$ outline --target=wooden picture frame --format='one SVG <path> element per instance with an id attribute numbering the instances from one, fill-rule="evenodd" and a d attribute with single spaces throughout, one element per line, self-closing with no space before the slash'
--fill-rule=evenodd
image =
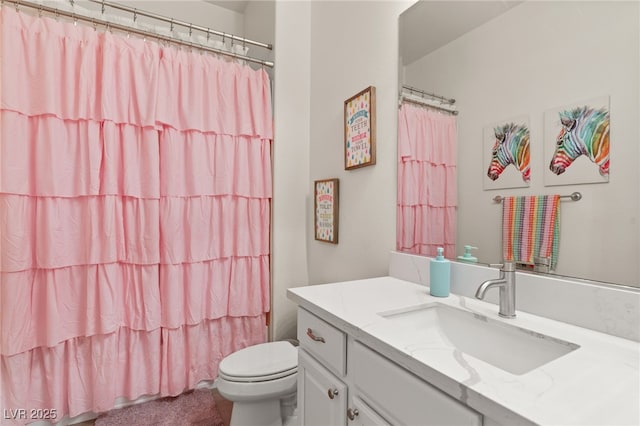
<path id="1" fill-rule="evenodd" d="M 370 86 L 351 97 L 344 102 L 344 151 L 345 170 L 353 169 L 372 165 L 376 164 L 376 91 L 374 86 Z"/>
<path id="2" fill-rule="evenodd" d="M 339 179 L 335 178 L 331 179 L 319 180 L 314 181 L 314 228 L 315 240 L 322 241 L 334 244 L 338 243 L 339 194 Z"/>

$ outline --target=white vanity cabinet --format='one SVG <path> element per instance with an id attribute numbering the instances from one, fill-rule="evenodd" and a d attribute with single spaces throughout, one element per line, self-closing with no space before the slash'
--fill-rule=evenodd
<path id="1" fill-rule="evenodd" d="M 338 425 L 432 425 L 482 425 L 482 415 L 460 403 L 332 325 L 303 309 L 298 308 L 298 337 L 300 341 L 298 383 L 298 405 L 300 424 L 304 426 L 311 425 L 333 426 Z"/>
<path id="2" fill-rule="evenodd" d="M 320 426 L 339 425 L 346 425 L 347 399 L 347 387 L 344 381 L 346 373 L 346 334 L 303 309 L 298 309 L 298 326 L 297 330 L 300 346 L 298 357 L 298 416 L 301 425 L 316 425 Z"/>
<path id="3" fill-rule="evenodd" d="M 359 396 L 352 396 L 349 403 L 349 407 L 347 411 L 347 417 L 349 420 L 349 426 L 391 426 L 390 424 L 365 402 Z M 351 395 L 355 392 L 350 391 Z"/>

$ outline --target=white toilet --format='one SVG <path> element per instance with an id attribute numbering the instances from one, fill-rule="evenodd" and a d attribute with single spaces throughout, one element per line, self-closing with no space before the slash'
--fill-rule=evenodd
<path id="1" fill-rule="evenodd" d="M 225 357 L 219 364 L 219 375 L 215 382 L 219 392 L 224 398 L 233 402 L 231 426 L 280 426 L 292 417 L 296 402 L 298 353 L 297 348 L 287 341 L 278 341 L 251 346 L 240 350 Z"/>

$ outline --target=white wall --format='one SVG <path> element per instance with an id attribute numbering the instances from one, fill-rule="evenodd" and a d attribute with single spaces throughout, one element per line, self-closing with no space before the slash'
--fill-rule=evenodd
<path id="1" fill-rule="evenodd" d="M 395 246 L 396 156 L 398 17 L 412 2 L 387 1 L 383 2 L 306 2 L 276 1 L 275 74 L 275 114 L 273 230 L 273 318 L 272 339 L 295 337 L 295 305 L 286 299 L 286 289 L 304 285 L 369 277 L 387 274 L 389 253 Z M 343 101 L 371 84 L 377 87 L 377 164 L 348 172 L 344 170 L 343 149 Z M 340 178 L 340 228 L 339 245 L 334 245 L 315 241 L 313 233 L 313 180 L 333 177 Z"/>
<path id="2" fill-rule="evenodd" d="M 261 0 L 259 1 L 250 1 L 247 5 L 244 12 L 244 37 L 256 41 L 274 44 L 275 34 L 275 0 Z M 249 45 L 249 56 L 259 59 L 270 61 L 274 61 L 275 51 L 263 48 Z M 265 68 L 269 75 L 273 83 L 274 80 L 274 68 Z M 255 68 L 260 65 L 251 64 Z"/>
<path id="3" fill-rule="evenodd" d="M 273 147 L 274 181 L 272 213 L 272 320 L 271 335 L 274 340 L 296 337 L 296 306 L 286 298 L 286 288 L 306 285 L 308 281 L 308 272 L 306 250 L 306 241 L 308 234 L 306 226 L 309 173 L 310 95 L 310 16 L 311 8 L 308 2 L 277 1 L 275 7 L 275 82 L 274 107 L 275 135 Z"/>
<path id="4" fill-rule="evenodd" d="M 313 284 L 387 275 L 389 253 L 395 246 L 397 95 L 398 15 L 412 3 L 397 1 L 316 1 L 311 3 L 311 102 L 310 177 L 306 184 L 308 195 L 305 214 L 309 273 L 309 283 Z M 344 171 L 343 101 L 371 85 L 376 86 L 377 118 L 377 164 L 349 171 Z M 340 181 L 339 241 L 337 245 L 315 241 L 313 233 L 313 180 L 338 177 Z"/>
<path id="5" fill-rule="evenodd" d="M 639 2 L 592 2 L 526 2 L 408 66 L 405 71 L 406 83 L 455 98 L 459 109 L 458 130 L 459 161 L 458 170 L 458 250 L 465 244 L 480 245 L 479 256 L 481 261 L 496 263 L 502 258 L 500 233 L 501 207 L 490 200 L 496 195 L 559 194 L 564 195 L 580 190 L 584 198 L 579 202 L 563 201 L 561 205 L 561 229 L 558 273 L 631 285 L 640 284 L 639 193 L 639 85 Z M 611 170 L 609 183 L 601 184 L 544 187 L 542 174 L 547 165 L 542 159 L 543 111 L 587 99 L 610 94 L 611 128 Z M 530 188 L 483 191 L 482 180 L 488 166 L 482 163 L 482 128 L 491 123 L 523 114 L 530 116 L 532 177 Z"/>

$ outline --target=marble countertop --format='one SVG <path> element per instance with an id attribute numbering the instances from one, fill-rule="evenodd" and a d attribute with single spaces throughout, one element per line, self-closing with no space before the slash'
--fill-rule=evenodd
<path id="1" fill-rule="evenodd" d="M 640 425 L 640 343 L 518 311 L 516 319 L 504 319 L 498 316 L 496 305 L 471 298 L 451 294 L 448 298 L 430 297 L 428 287 L 389 277 L 369 279 L 295 288 L 287 290 L 289 299 L 409 370 L 446 393 L 481 413 L 505 425 L 524 424 L 567 425 Z M 430 303 L 438 302 L 537 333 L 576 344 L 580 348 L 524 374 L 515 375 L 458 351 L 433 351 L 417 350 L 415 335 L 394 330 L 393 324 L 377 313 Z"/>

